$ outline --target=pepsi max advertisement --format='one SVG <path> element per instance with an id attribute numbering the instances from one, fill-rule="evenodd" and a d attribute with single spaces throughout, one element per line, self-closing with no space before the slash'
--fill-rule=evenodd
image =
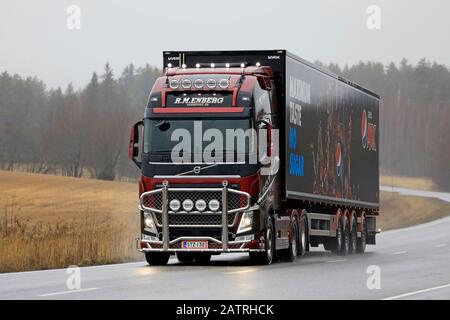
<path id="1" fill-rule="evenodd" d="M 358 207 L 377 208 L 379 201 L 378 161 L 379 125 L 379 98 L 375 95 L 320 71 L 287 55 L 285 82 L 286 91 L 285 138 L 285 187 L 286 197 L 290 199 L 304 199 Z"/>

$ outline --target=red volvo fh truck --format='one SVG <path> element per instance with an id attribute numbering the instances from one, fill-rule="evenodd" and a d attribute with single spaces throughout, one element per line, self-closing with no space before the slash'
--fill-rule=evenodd
<path id="1" fill-rule="evenodd" d="M 133 126 L 130 133 L 129 156 L 143 172 L 139 183 L 141 232 L 137 248 L 144 253 L 150 266 L 167 264 L 170 255 L 175 254 L 180 262 L 207 263 L 212 255 L 235 252 L 248 252 L 251 260 L 260 264 L 271 264 L 278 256 L 290 261 L 319 245 L 338 254 L 364 253 L 367 244 L 375 244 L 376 220 L 379 210 L 379 174 L 378 170 L 379 134 L 379 96 L 371 91 L 304 60 L 284 50 L 244 51 L 163 52 L 164 75 L 156 80 L 149 96 L 143 119 Z"/>

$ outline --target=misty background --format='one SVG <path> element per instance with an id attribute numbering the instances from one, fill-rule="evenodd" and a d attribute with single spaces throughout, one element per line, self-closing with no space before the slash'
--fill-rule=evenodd
<path id="1" fill-rule="evenodd" d="M 137 178 L 137 171 L 127 156 L 127 142 L 130 124 L 141 118 L 152 83 L 161 74 L 162 50 L 286 49 L 306 59 L 327 67 L 335 72 L 382 95 L 380 118 L 380 162 L 382 174 L 431 177 L 442 189 L 450 189 L 450 140 L 446 137 L 450 129 L 450 42 L 446 41 L 450 27 L 448 16 L 450 5 L 449 1 L 313 1 L 229 1 L 220 6 L 209 1 L 134 2 L 104 1 L 0 1 L 0 169 L 91 177 L 109 180 L 124 180 Z M 374 3 L 381 9 L 381 29 L 367 29 L 367 8 Z M 81 11 L 80 29 L 67 29 L 67 7 L 77 4 Z"/>

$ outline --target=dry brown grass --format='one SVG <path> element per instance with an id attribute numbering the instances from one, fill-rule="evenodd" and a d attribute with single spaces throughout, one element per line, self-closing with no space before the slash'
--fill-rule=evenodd
<path id="1" fill-rule="evenodd" d="M 101 264 L 127 261 L 143 258 L 136 252 L 134 240 L 139 232 L 139 223 L 136 205 L 137 205 L 137 183 L 123 183 L 13 172 L 0 171 L 0 272 L 31 270 L 79 265 Z"/>
<path id="2" fill-rule="evenodd" d="M 66 267 L 70 265 L 86 265 L 112 263 L 142 259 L 142 255 L 136 251 L 134 240 L 139 233 L 139 221 L 137 212 L 138 194 L 137 183 L 112 182 L 16 172 L 0 171 L 0 272 L 19 271 Z M 439 200 L 424 198 L 401 196 L 395 193 L 382 192 L 379 225 L 384 230 L 403 227 L 428 221 L 448 215 L 450 211 L 450 204 Z"/>
<path id="3" fill-rule="evenodd" d="M 421 190 L 433 191 L 437 190 L 436 186 L 433 181 L 429 178 L 417 177 L 411 177 L 391 176 L 381 175 L 380 178 L 380 183 L 381 185 L 407 188 Z"/>
<path id="4" fill-rule="evenodd" d="M 380 217 L 379 215 L 378 226 L 383 230 L 396 229 L 423 223 L 445 217 L 450 215 L 450 203 L 437 199 L 421 197 L 399 195 L 399 193 L 381 192 Z"/>

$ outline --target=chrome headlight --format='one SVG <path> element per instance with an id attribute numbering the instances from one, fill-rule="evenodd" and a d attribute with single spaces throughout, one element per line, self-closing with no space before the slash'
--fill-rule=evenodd
<path id="1" fill-rule="evenodd" d="M 187 200 L 184 200 L 182 205 L 184 210 L 187 211 L 191 211 L 193 209 L 194 205 L 193 201 L 189 199 L 185 199 Z"/>
<path id="2" fill-rule="evenodd" d="M 195 206 L 197 210 L 201 212 L 205 210 L 207 208 L 207 204 L 206 203 L 203 199 L 200 199 L 196 201 Z"/>
<path id="3" fill-rule="evenodd" d="M 179 81 L 176 79 L 172 79 L 171 81 L 170 79 L 169 86 L 172 89 L 178 89 L 179 85 Z"/>
<path id="4" fill-rule="evenodd" d="M 252 229 L 253 221 L 253 212 L 245 212 L 242 217 L 241 219 L 237 233 L 242 233 L 248 231 Z"/>
<path id="5" fill-rule="evenodd" d="M 155 222 L 151 213 L 144 213 L 143 216 L 144 229 L 155 234 L 157 234 L 157 231 Z"/>
<path id="6" fill-rule="evenodd" d="M 178 211 L 180 209 L 181 205 L 179 200 L 175 199 L 174 199 L 170 201 L 169 206 L 172 211 Z"/>
<path id="7" fill-rule="evenodd" d="M 218 210 L 220 206 L 220 202 L 218 200 L 214 199 L 212 199 L 211 201 L 210 199 L 208 206 L 209 204 L 209 209 L 212 211 L 216 211 Z"/>

